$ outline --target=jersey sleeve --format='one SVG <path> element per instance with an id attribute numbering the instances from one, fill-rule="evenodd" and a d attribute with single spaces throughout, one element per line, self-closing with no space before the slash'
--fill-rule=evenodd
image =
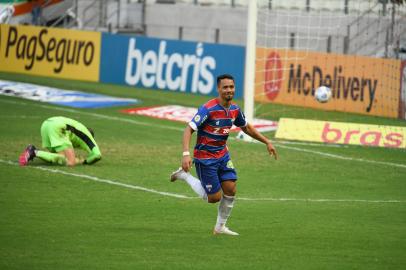
<path id="1" fill-rule="evenodd" d="M 189 125 L 192 129 L 196 131 L 207 119 L 209 115 L 209 112 L 207 108 L 203 106 L 198 109 L 198 112 L 197 112 L 189 123 Z"/>
<path id="2" fill-rule="evenodd" d="M 243 112 L 242 112 L 240 108 L 239 108 L 237 117 L 236 118 L 234 121 L 234 125 L 238 127 L 243 127 L 247 125 L 248 124 L 245 118 L 245 116 Z"/>

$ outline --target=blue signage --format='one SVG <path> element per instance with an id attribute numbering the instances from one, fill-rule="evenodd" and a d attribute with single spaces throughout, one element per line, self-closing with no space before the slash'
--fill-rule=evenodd
<path id="1" fill-rule="evenodd" d="M 217 95 L 216 76 L 226 73 L 234 75 L 236 86 L 235 98 L 242 98 L 243 94 L 244 67 L 245 57 L 245 48 L 241 46 L 211 44 L 205 43 L 168 40 L 142 37 L 135 37 L 103 33 L 100 70 L 100 82 L 126 85 L 144 88 L 158 89 L 212 96 Z"/>
<path id="2" fill-rule="evenodd" d="M 12 96 L 43 102 L 66 106 L 77 108 L 97 108 L 115 106 L 123 106 L 140 103 L 140 101 L 136 99 L 125 98 L 121 98 L 103 95 L 70 90 L 65 90 L 51 87 L 32 84 L 0 80 L 0 95 Z"/>

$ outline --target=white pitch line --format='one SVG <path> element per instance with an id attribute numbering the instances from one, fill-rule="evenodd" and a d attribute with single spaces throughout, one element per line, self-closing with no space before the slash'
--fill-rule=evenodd
<path id="1" fill-rule="evenodd" d="M 325 144 L 317 143 L 305 142 L 291 141 L 287 141 L 279 140 L 278 142 L 279 144 L 290 145 L 298 145 L 313 146 L 322 147 L 339 148 L 346 148 L 350 147 L 348 145 L 334 144 Z"/>
<path id="2" fill-rule="evenodd" d="M 367 163 L 383 165 L 397 167 L 402 168 L 406 168 L 405 164 L 394 163 L 390 162 L 376 161 L 359 158 L 355 158 L 347 157 L 329 153 L 321 152 L 313 150 L 306 149 L 289 146 L 278 144 L 278 147 L 284 148 L 301 152 L 303 152 L 315 154 L 327 157 L 351 161 L 357 161 Z"/>
<path id="3" fill-rule="evenodd" d="M 7 119 L 40 119 L 43 118 L 39 116 L 35 116 L 21 115 L 3 115 L 1 116 L 0 117 L 0 118 Z"/>
<path id="4" fill-rule="evenodd" d="M 155 127 L 173 130 L 178 131 L 183 131 L 184 129 L 185 128 L 180 128 L 169 126 L 160 125 L 152 123 L 139 121 L 132 119 L 131 119 L 120 117 L 109 116 L 101 114 L 88 112 L 85 112 L 73 109 L 61 107 L 56 107 L 47 105 L 37 104 L 28 104 L 35 106 L 43 108 L 56 110 L 74 113 L 92 116 L 98 118 L 111 120 L 116 121 L 124 122 L 132 124 L 147 126 Z M 1 102 L 20 105 L 27 105 L 27 103 L 22 102 L 8 101 L 2 100 L 0 99 Z"/>
<path id="5" fill-rule="evenodd" d="M 40 170 L 50 172 L 56 174 L 60 174 L 89 180 L 101 183 L 118 186 L 130 189 L 138 190 L 163 196 L 172 197 L 182 199 L 200 199 L 197 197 L 192 197 L 180 194 L 168 192 L 160 191 L 135 185 L 127 184 L 111 179 L 105 179 L 90 175 L 67 172 L 63 170 L 46 168 L 47 167 L 35 166 L 28 166 L 25 168 Z M 373 200 L 351 199 L 315 199 L 307 198 L 309 199 L 293 198 L 254 198 L 236 197 L 242 201 L 259 201 L 282 202 L 295 202 L 334 203 L 401 203 L 406 203 L 406 201 L 398 200 Z M 9 161 L 0 159 L 0 163 L 16 166 L 18 166 L 18 162 Z"/>
<path id="6" fill-rule="evenodd" d="M 104 115 L 95 113 L 84 112 L 73 109 L 45 105 L 33 104 L 29 104 L 31 105 L 38 106 L 44 108 L 64 111 L 86 115 L 88 115 L 99 118 L 130 123 L 134 124 L 155 127 L 172 130 L 179 131 L 183 131 L 185 128 L 179 128 L 165 125 L 161 125 L 145 122 L 135 120 L 131 119 Z M 356 158 L 347 157 L 338 155 L 300 148 L 288 146 L 275 142 L 279 147 L 301 152 L 305 152 L 322 156 L 327 157 L 350 161 L 355 161 L 374 164 L 383 165 L 393 167 L 406 168 L 406 164 L 402 164 L 389 162 L 385 162 Z M 25 105 L 28 103 L 21 102 L 1 100 L 0 98 L 0 102 L 21 105 Z M 233 137 L 229 137 L 229 139 L 236 139 Z"/>
<path id="7" fill-rule="evenodd" d="M 238 200 L 249 201 L 267 201 L 288 202 L 318 202 L 339 203 L 357 203 L 355 202 L 364 203 L 406 203 L 406 201 L 398 200 L 374 200 L 352 199 L 315 199 L 287 198 L 244 198 L 238 197 Z"/>
<path id="8" fill-rule="evenodd" d="M 105 179 L 94 176 L 89 176 L 91 175 L 73 173 L 58 169 L 52 169 L 44 167 L 38 166 L 28 166 L 27 168 L 40 170 L 49 172 L 59 174 L 81 178 L 103 183 L 111 185 L 114 185 L 131 189 L 139 190 L 164 196 L 186 199 L 195 199 L 195 197 L 191 197 L 184 195 L 173 193 L 167 192 L 163 192 L 139 186 L 128 184 L 122 183 L 118 181 L 110 179 Z M 0 162 L 6 164 L 17 166 L 19 166 L 18 162 L 8 161 L 0 159 Z"/>

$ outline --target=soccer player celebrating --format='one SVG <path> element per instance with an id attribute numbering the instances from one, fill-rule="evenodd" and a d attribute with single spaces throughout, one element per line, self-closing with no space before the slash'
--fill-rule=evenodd
<path id="1" fill-rule="evenodd" d="M 36 157 L 37 157 L 49 163 L 54 164 L 72 166 L 79 164 L 93 164 L 101 159 L 101 153 L 97 144 L 94 139 L 94 134 L 92 130 L 86 127 L 81 123 L 73 119 L 62 117 L 51 117 L 43 122 L 41 128 L 42 145 L 50 151 L 50 152 L 38 150 L 32 145 L 28 145 L 19 158 L 19 163 L 22 167 L 26 165 Z M 74 148 L 86 151 L 89 155 L 85 159 L 76 157 L 75 155 Z"/>
<path id="2" fill-rule="evenodd" d="M 230 157 L 226 143 L 229 133 L 229 131 L 233 124 L 239 127 L 247 134 L 253 138 L 265 144 L 270 155 L 277 159 L 277 154 L 276 150 L 270 141 L 245 120 L 244 115 L 238 105 L 232 102 L 235 91 L 235 86 L 234 79 L 231 75 L 225 74 L 217 77 L 217 83 L 218 97 L 209 101 L 199 108 L 199 110 L 184 130 L 183 139 L 183 148 L 182 167 L 171 174 L 170 180 L 173 182 L 177 180 L 183 180 L 203 199 L 210 203 L 219 202 L 217 221 L 212 234 L 238 235 L 238 233 L 232 231 L 225 226 L 231 212 L 235 200 L 237 175 Z M 192 165 L 192 161 L 189 148 L 192 133 L 197 131 L 197 141 L 194 150 L 194 161 L 198 179 L 191 175 L 189 171 Z"/>

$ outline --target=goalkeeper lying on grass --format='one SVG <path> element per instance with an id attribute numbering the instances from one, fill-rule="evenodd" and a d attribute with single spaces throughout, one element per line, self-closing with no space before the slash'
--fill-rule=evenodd
<path id="1" fill-rule="evenodd" d="M 19 163 L 22 167 L 26 165 L 36 157 L 53 164 L 72 166 L 79 164 L 93 164 L 101 159 L 101 153 L 97 144 L 94 139 L 94 135 L 93 131 L 77 121 L 66 117 L 51 117 L 43 122 L 41 128 L 42 145 L 50 151 L 50 152 L 38 150 L 33 145 L 29 144 L 19 158 Z M 76 157 L 74 150 L 75 148 L 85 150 L 88 154 L 87 158 L 83 159 Z"/>

